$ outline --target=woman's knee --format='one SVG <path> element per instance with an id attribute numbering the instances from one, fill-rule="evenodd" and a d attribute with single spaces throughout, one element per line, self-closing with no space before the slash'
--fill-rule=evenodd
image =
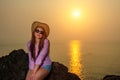
<path id="1" fill-rule="evenodd" d="M 41 75 L 37 75 L 36 73 L 35 78 L 35 80 L 43 80 L 45 78 Z"/>
<path id="2" fill-rule="evenodd" d="M 26 80 L 30 80 L 30 77 L 32 73 L 32 70 L 30 70 L 27 72 L 26 79 Z"/>
<path id="3" fill-rule="evenodd" d="M 40 77 L 36 76 L 35 75 L 35 80 L 43 80 L 43 78 L 42 78 L 39 76 Z"/>
<path id="4" fill-rule="evenodd" d="M 43 80 L 46 76 L 47 78 L 48 73 L 49 75 L 48 71 L 42 68 L 39 70 L 38 71 L 35 76 L 36 80 Z"/>

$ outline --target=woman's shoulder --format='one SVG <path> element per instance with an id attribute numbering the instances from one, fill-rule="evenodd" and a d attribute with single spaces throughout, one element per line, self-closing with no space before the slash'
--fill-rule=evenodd
<path id="1" fill-rule="evenodd" d="M 46 38 L 44 41 L 44 43 L 50 43 L 49 39 Z"/>
<path id="2" fill-rule="evenodd" d="M 31 41 L 30 39 L 27 43 L 27 46 L 30 46 L 31 42 Z"/>

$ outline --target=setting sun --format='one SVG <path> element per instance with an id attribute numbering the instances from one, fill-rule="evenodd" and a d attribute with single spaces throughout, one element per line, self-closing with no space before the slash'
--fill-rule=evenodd
<path id="1" fill-rule="evenodd" d="M 80 15 L 80 11 L 76 9 L 76 10 L 73 11 L 73 17 L 78 18 Z"/>

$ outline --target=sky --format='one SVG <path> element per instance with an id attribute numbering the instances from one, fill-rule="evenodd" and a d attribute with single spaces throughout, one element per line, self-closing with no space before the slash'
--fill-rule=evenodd
<path id="1" fill-rule="evenodd" d="M 50 28 L 50 34 L 48 38 L 53 42 L 66 42 L 70 40 L 75 40 L 90 41 L 95 42 L 93 41 L 100 42 L 98 41 L 107 42 L 116 42 L 120 41 L 120 0 L 0 0 L 0 45 L 3 44 L 17 44 L 26 43 L 31 37 L 31 25 L 33 21 L 38 21 L 43 22 L 48 24 Z M 76 17 L 74 15 L 73 17 L 74 10 L 78 9 L 80 15 Z"/>

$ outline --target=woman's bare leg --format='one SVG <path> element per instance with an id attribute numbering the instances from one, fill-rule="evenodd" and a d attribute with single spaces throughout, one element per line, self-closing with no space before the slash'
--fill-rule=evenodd
<path id="1" fill-rule="evenodd" d="M 35 76 L 36 80 L 42 80 L 46 77 L 48 77 L 46 76 L 50 73 L 44 68 L 40 68 L 36 73 L 36 74 Z"/>
<path id="2" fill-rule="evenodd" d="M 31 70 L 29 70 L 26 76 L 26 80 L 31 80 L 30 77 L 33 71 Z"/>

